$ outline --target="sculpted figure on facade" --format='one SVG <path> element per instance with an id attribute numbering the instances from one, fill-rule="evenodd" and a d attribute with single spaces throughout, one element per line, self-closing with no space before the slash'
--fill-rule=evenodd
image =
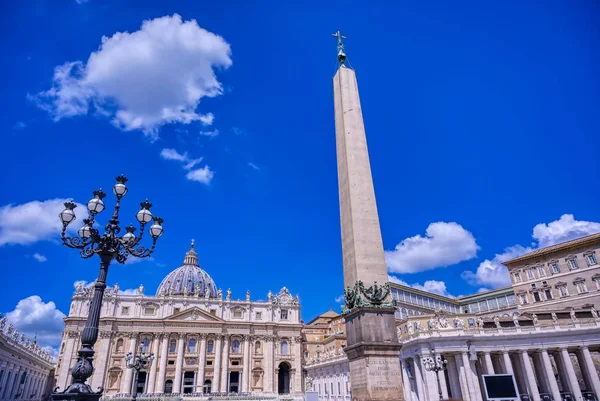
<path id="1" fill-rule="evenodd" d="M 6 317 L 2 317 L 2 319 L 0 319 L 0 332 L 2 332 L 3 331 L 7 321 Z"/>
<path id="2" fill-rule="evenodd" d="M 143 295 L 144 291 L 144 287 L 143 284 L 140 284 L 139 289 L 138 287 L 137 294 L 139 295 Z"/>
<path id="3" fill-rule="evenodd" d="M 446 328 L 450 325 L 449 324 L 447 317 L 443 314 L 438 318 L 439 326 L 442 328 Z"/>
<path id="4" fill-rule="evenodd" d="M 537 315 L 534 313 L 532 316 L 532 318 L 534 326 L 538 326 L 539 322 Z"/>
<path id="5" fill-rule="evenodd" d="M 19 333 L 19 332 L 18 328 L 17 330 L 15 330 L 12 336 L 13 341 L 17 341 Z"/>
<path id="6" fill-rule="evenodd" d="M 573 308 L 570 312 L 570 315 L 572 322 L 577 323 L 578 321 L 577 316 L 576 318 L 576 313 L 574 309 Z"/>
<path id="7" fill-rule="evenodd" d="M 494 320 L 495 325 L 497 328 L 501 328 L 500 319 L 498 315 L 496 315 L 493 320 Z"/>
<path id="8" fill-rule="evenodd" d="M 478 317 L 477 322 L 477 324 L 480 329 L 483 328 L 484 324 L 484 322 L 482 318 L 480 317 Z"/>
<path id="9" fill-rule="evenodd" d="M 408 331 L 409 335 L 415 334 L 414 333 L 414 329 L 412 324 L 409 324 L 408 327 Z"/>
<path id="10" fill-rule="evenodd" d="M 207 286 L 205 290 L 204 297 L 205 299 L 209 299 L 210 297 L 210 288 Z"/>
<path id="11" fill-rule="evenodd" d="M 218 289 L 217 292 L 217 297 L 218 299 L 222 299 L 223 298 L 223 294 L 222 289 Z"/>
<path id="12" fill-rule="evenodd" d="M 230 289 L 228 287 L 226 298 L 227 301 L 230 301 L 231 299 L 232 293 Z"/>
<path id="13" fill-rule="evenodd" d="M 269 290 L 268 294 L 267 295 L 267 300 L 270 302 L 272 302 L 273 297 L 273 293 Z"/>
<path id="14" fill-rule="evenodd" d="M 598 313 L 596 309 L 595 309 L 593 305 L 590 310 L 591 313 L 593 318 L 598 318 Z"/>
<path id="15" fill-rule="evenodd" d="M 422 325 L 420 321 L 417 321 L 416 324 L 416 330 L 417 332 L 422 331 Z"/>
<path id="16" fill-rule="evenodd" d="M 247 290 L 246 293 L 246 301 L 250 301 L 250 297 L 251 295 L 250 290 Z"/>
<path id="17" fill-rule="evenodd" d="M 194 294 L 196 297 L 200 297 L 201 293 L 201 289 L 199 285 L 195 285 L 194 290 Z"/>
<path id="18" fill-rule="evenodd" d="M 515 327 L 520 327 L 520 323 L 519 322 L 518 317 L 519 316 L 515 315 L 513 317 L 513 322 Z"/>
<path id="19" fill-rule="evenodd" d="M 82 283 L 81 281 L 77 283 L 75 291 L 75 294 L 81 294 L 83 291 L 83 281 Z"/>
<path id="20" fill-rule="evenodd" d="M 120 286 L 119 288 L 118 282 L 117 284 L 116 282 L 113 288 L 113 292 L 115 296 L 117 296 L 119 291 Z"/>
<path id="21" fill-rule="evenodd" d="M 555 312 L 552 312 L 551 315 L 552 319 L 554 324 L 558 324 L 558 320 L 557 316 Z"/>

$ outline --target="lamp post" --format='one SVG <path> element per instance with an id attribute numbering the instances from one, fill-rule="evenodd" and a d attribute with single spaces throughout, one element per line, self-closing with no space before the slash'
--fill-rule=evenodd
<path id="1" fill-rule="evenodd" d="M 137 391 L 138 377 L 140 370 L 150 367 L 155 357 L 153 353 L 148 354 L 143 351 L 143 346 L 140 346 L 140 354 L 135 356 L 134 357 L 130 351 L 125 357 L 126 363 L 126 367 L 129 369 L 135 369 L 135 373 L 133 385 L 131 392 L 132 401 L 136 401 L 137 397 Z"/>
<path id="2" fill-rule="evenodd" d="M 447 361 L 443 355 L 437 356 L 434 349 L 431 349 L 432 356 L 424 357 L 423 359 L 423 363 L 426 370 L 435 372 L 438 386 L 439 400 L 443 400 L 442 391 L 439 376 L 439 372 L 446 370 Z"/>
<path id="3" fill-rule="evenodd" d="M 65 202 L 65 209 L 59 215 L 63 226 L 61 236 L 64 245 L 79 250 L 82 258 L 87 259 L 96 254 L 100 257 L 100 272 L 94 286 L 94 291 L 87 320 L 82 335 L 81 348 L 78 352 L 77 361 L 71 370 L 72 382 L 63 392 L 57 392 L 58 386 L 53 390 L 52 399 L 56 401 L 74 400 L 79 401 L 97 401 L 102 396 L 103 387 L 95 393 L 86 381 L 93 374 L 93 363 L 94 351 L 93 347 L 97 340 L 100 315 L 106 283 L 106 279 L 109 266 L 113 259 L 122 264 L 131 256 L 141 258 L 148 257 L 153 253 L 157 240 L 163 233 L 163 219 L 159 217 L 153 217 L 150 211 L 151 205 L 147 200 L 141 203 L 141 210 L 135 215 L 140 225 L 139 235 L 135 235 L 136 228 L 132 225 L 125 228 L 126 233 L 120 236 L 119 214 L 120 202 L 122 198 L 128 191 L 126 186 L 127 178 L 121 175 L 116 178 L 117 183 L 113 186 L 113 192 L 116 197 L 116 202 L 113 213 L 104 229 L 103 235 L 95 226 L 95 217 L 106 208 L 103 199 L 106 195 L 101 189 L 93 192 L 94 196 L 87 204 L 88 216 L 83 221 L 84 225 L 78 230 L 78 235 L 71 237 L 67 236 L 66 232 L 67 226 L 76 219 L 75 212 L 76 204 L 72 202 Z M 153 240 L 150 249 L 140 245 L 146 225 L 154 221 L 148 230 Z"/>

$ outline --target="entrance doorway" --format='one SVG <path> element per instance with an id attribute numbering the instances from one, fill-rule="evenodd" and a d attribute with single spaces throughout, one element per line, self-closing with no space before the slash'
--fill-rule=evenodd
<path id="1" fill-rule="evenodd" d="M 290 391 L 290 366 L 287 362 L 283 362 L 279 364 L 278 375 L 278 394 L 288 394 Z"/>
<path id="2" fill-rule="evenodd" d="M 183 393 L 186 394 L 190 394 L 194 392 L 194 379 L 195 373 L 193 372 L 186 372 L 184 373 L 183 382 Z"/>
<path id="3" fill-rule="evenodd" d="M 239 391 L 239 384 L 240 372 L 232 371 L 229 375 L 229 392 L 232 393 L 238 393 Z"/>
<path id="4" fill-rule="evenodd" d="M 145 389 L 146 377 L 147 373 L 145 372 L 139 372 L 137 377 L 137 381 L 135 385 L 135 389 L 137 394 L 141 394 L 145 393 Z"/>

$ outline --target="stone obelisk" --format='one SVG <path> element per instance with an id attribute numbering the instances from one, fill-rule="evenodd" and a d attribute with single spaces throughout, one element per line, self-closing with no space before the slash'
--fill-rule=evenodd
<path id="1" fill-rule="evenodd" d="M 344 316 L 346 324 L 347 346 L 345 350 L 349 361 L 352 396 L 352 401 L 404 400 L 399 359 L 400 345 L 398 341 L 394 315 L 395 309 L 390 295 L 387 273 L 364 126 L 355 71 L 345 65 L 346 59 L 341 35 L 338 31 L 334 36 L 338 38 L 338 55 L 339 67 L 333 79 L 338 177 L 345 294 Z"/>

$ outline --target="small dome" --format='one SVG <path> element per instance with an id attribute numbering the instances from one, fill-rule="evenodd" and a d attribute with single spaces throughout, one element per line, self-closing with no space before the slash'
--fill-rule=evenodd
<path id="1" fill-rule="evenodd" d="M 157 296 L 170 295 L 194 295 L 204 297 L 208 288 L 211 297 L 217 297 L 217 292 L 215 283 L 208 273 L 199 267 L 198 258 L 197 254 L 194 249 L 194 241 L 192 241 L 190 250 L 186 253 L 183 264 L 178 268 L 174 270 L 164 278 L 159 286 L 156 294 Z"/>

